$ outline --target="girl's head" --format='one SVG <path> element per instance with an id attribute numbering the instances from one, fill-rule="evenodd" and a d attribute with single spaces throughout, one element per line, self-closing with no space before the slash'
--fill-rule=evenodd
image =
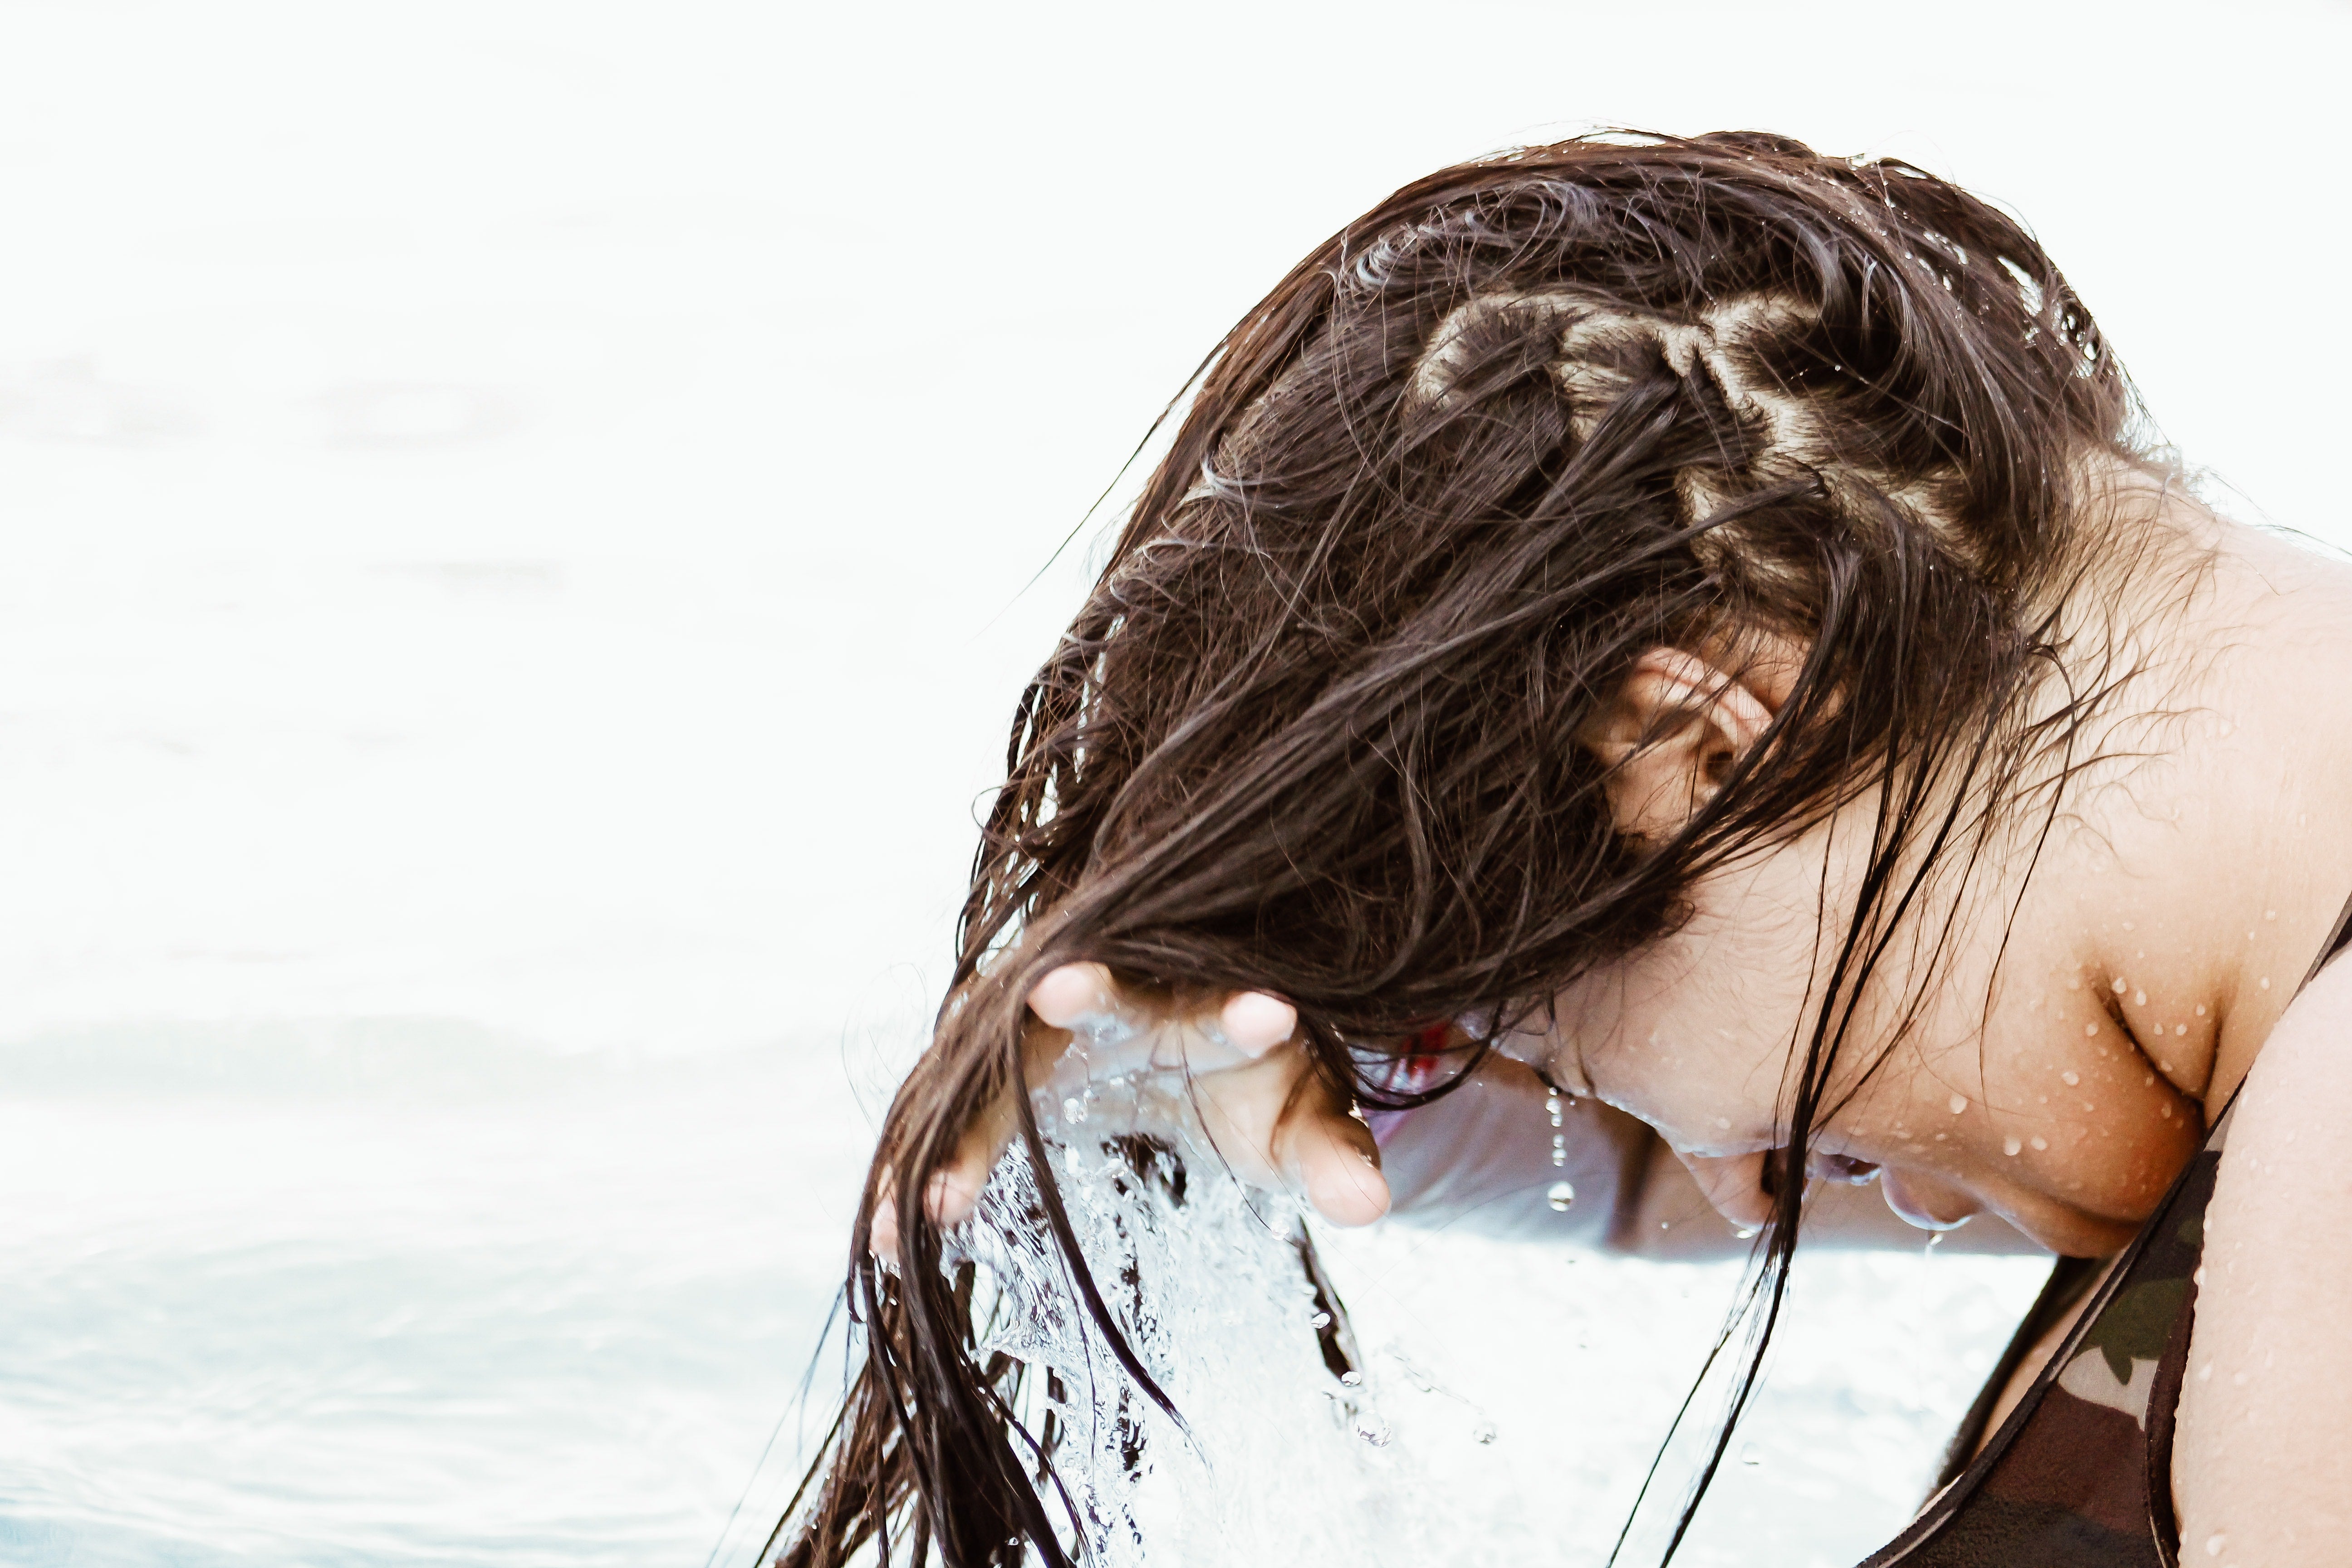
<path id="1" fill-rule="evenodd" d="M 852 1288 L 866 1355 L 826 1495 L 802 1550 L 824 1562 L 908 1500 L 952 1563 L 1009 1560 L 1045 1522 L 994 1382 L 969 1360 L 965 1312 L 917 1197 L 974 1111 L 1018 1075 L 1023 997 L 1047 967 L 1083 957 L 1171 984 L 1276 992 L 1295 1001 L 1326 1073 L 1371 1104 L 1392 1103 L 1382 1046 L 1439 1017 L 1525 1026 L 1561 993 L 1666 940 L 1692 915 L 1691 889 L 1865 796 L 1881 803 L 1827 921 L 1803 931 L 1813 971 L 1773 1134 L 1796 1174 L 1825 1100 L 1883 1039 L 1846 1038 L 1847 1011 L 1933 872 L 1973 853 L 2019 770 L 2059 732 L 2018 717 L 2050 651 L 2049 616 L 2078 555 L 2078 495 L 2088 475 L 2132 458 L 2124 375 L 2062 276 L 2014 221 L 1907 165 L 1842 162 L 1769 135 L 1583 138 L 1445 169 L 1399 192 L 1306 258 L 1221 344 L 1087 604 L 1018 706 L 1005 784 L 986 824 L 937 1038 L 892 1105 L 877 1158 L 905 1219 L 894 1273 L 867 1262 L 861 1220 Z M 1798 1180 L 1782 1180 L 1772 1272 L 1794 1240 Z"/>

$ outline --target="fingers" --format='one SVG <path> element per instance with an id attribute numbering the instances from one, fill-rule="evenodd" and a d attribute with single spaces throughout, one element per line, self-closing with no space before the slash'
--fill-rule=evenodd
<path id="1" fill-rule="evenodd" d="M 998 1097 L 965 1131 L 954 1160 L 933 1173 L 925 1186 L 925 1211 L 935 1224 L 947 1227 L 961 1222 L 974 1211 L 988 1176 L 1010 1138 L 1015 1118 L 1010 1095 Z"/>
<path id="2" fill-rule="evenodd" d="M 1360 1121 L 1327 1104 L 1318 1115 L 1294 1117 L 1284 1126 L 1290 1143 L 1287 1161 L 1310 1205 L 1329 1223 L 1342 1226 L 1360 1226 L 1380 1219 L 1390 1208 L 1391 1192 L 1379 1165 L 1379 1151 L 1369 1128 Z"/>
<path id="3" fill-rule="evenodd" d="M 1195 1080 L 1193 1102 L 1211 1143 L 1236 1176 L 1249 1184 L 1295 1193 L 1332 1224 L 1350 1226 L 1369 1224 L 1386 1213 L 1391 1200 L 1370 1130 L 1321 1082 L 1305 1049 L 1293 1042 L 1244 1067 Z"/>
<path id="4" fill-rule="evenodd" d="M 952 1161 L 934 1173 L 925 1185 L 924 1210 L 934 1224 L 944 1228 L 959 1224 L 974 1211 L 989 1174 L 1009 1139 L 1013 1118 L 1010 1097 L 1001 1097 L 968 1127 Z M 899 1247 L 895 1172 L 886 1166 L 879 1180 L 879 1193 L 869 1226 L 870 1250 L 877 1257 L 895 1257 Z"/>
<path id="5" fill-rule="evenodd" d="M 1119 1016 L 1139 1026 L 1152 1022 L 1153 1010 L 1139 998 L 1126 995 L 1105 964 L 1076 962 L 1051 969 L 1033 988 L 1028 1000 L 1032 1012 L 1048 1026 L 1076 1031 Z M 1296 1007 L 1277 997 L 1262 992 L 1235 992 L 1225 997 L 1214 1016 L 1216 1035 L 1243 1054 L 1255 1059 L 1290 1037 L 1298 1026 Z"/>
<path id="6" fill-rule="evenodd" d="M 1069 1030 L 1118 1010 L 1117 988 L 1108 968 L 1100 963 L 1082 963 L 1061 965 L 1048 972 L 1033 988 L 1028 1001 L 1032 1011 L 1045 1024 Z"/>
<path id="7" fill-rule="evenodd" d="M 1034 984 L 1027 1001 L 1042 1024 L 1080 1036 L 1094 1076 L 1139 1069 L 1187 1071 L 1209 1139 L 1244 1181 L 1299 1193 L 1327 1221 L 1342 1226 L 1366 1225 L 1387 1212 L 1391 1198 L 1370 1131 L 1318 1081 L 1297 1104 L 1308 1058 L 1297 1045 L 1298 1016 L 1294 1005 L 1265 992 L 1234 992 L 1219 998 L 1129 994 L 1103 963 L 1076 963 L 1056 966 Z M 987 1145 L 985 1161 L 958 1162 L 927 1189 L 927 1205 L 936 1215 L 967 1215 L 1003 1140 L 1001 1132 Z"/>
<path id="8" fill-rule="evenodd" d="M 1291 1038 L 1298 1025 L 1296 1007 L 1266 993 L 1244 992 L 1232 994 L 1220 1010 L 1219 1025 L 1227 1043 L 1246 1056 L 1255 1059 Z"/>

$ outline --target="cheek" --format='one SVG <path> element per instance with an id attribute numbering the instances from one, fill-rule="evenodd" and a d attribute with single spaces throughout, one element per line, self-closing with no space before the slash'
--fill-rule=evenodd
<path id="1" fill-rule="evenodd" d="M 1758 1014 L 1742 989 L 1709 983 L 1706 975 L 1658 963 L 1627 977 L 1621 1005 L 1584 1013 L 1581 1064 L 1600 1098 L 1649 1123 L 1682 1152 L 1712 1157 L 1744 1154 L 1773 1144 L 1779 1099 L 1792 1029 Z"/>
<path id="2" fill-rule="evenodd" d="M 1727 1044 L 1709 1027 L 1695 1040 L 1677 1037 L 1662 1026 L 1654 1041 L 1645 1036 L 1605 1057 L 1591 1069 L 1594 1088 L 1601 1100 L 1651 1125 L 1672 1148 L 1687 1158 L 1720 1159 L 1742 1157 L 1776 1145 L 1777 1075 L 1751 1051 L 1719 1048 Z"/>

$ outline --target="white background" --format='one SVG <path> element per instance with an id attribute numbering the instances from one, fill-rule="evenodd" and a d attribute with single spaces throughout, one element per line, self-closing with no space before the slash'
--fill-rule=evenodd
<path id="1" fill-rule="evenodd" d="M 199 1561 L 198 1548 L 304 1561 L 587 1561 L 618 1496 L 652 1500 L 625 1556 L 699 1555 L 814 1340 L 875 1100 L 916 1043 L 1014 693 L 1082 592 L 1092 531 L 1054 553 L 1213 340 L 1306 249 L 1392 187 L 1445 161 L 1591 125 L 1779 129 L 1831 152 L 1902 155 L 2024 214 L 2100 318 L 2169 437 L 2235 491 L 2240 513 L 2345 539 L 2336 474 L 2347 352 L 2340 79 L 2352 26 L 2343 5 L 1196 5 L 1095 7 L 520 4 L 16 4 L 0 16 L 0 1070 L 9 1074 L 0 1222 L 17 1304 L 0 1312 L 0 1517 L 34 1560 Z M 511 1259 L 539 1243 L 533 1289 L 586 1290 L 598 1333 L 705 1347 L 693 1369 L 548 1351 L 537 1297 L 499 1318 L 452 1248 Z M 414 1314 L 547 1349 L 543 1374 L 410 1342 L 336 1309 L 392 1259 Z M 415 1380 L 339 1427 L 318 1361 L 398 1342 Z M 466 1392 L 543 1422 L 495 1438 L 467 1426 Z M 208 1269 L 282 1243 L 240 1286 Z"/>

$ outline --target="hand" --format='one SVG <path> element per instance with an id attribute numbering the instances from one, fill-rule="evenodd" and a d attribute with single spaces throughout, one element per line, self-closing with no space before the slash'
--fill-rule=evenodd
<path id="1" fill-rule="evenodd" d="M 1036 984 L 1028 999 L 1031 1021 L 1024 1041 L 1027 1076 L 1045 1121 L 1059 1121 L 1064 1101 L 1112 1088 L 1139 1107 L 1172 1094 L 1189 1100 L 1213 1152 L 1250 1185 L 1300 1194 L 1324 1219 L 1339 1226 L 1367 1225 L 1386 1213 L 1391 1198 L 1370 1130 L 1314 1074 L 1292 1005 L 1263 993 L 1151 997 L 1123 990 L 1101 964 L 1077 963 L 1054 969 Z M 936 1224 L 951 1226 L 969 1215 L 1015 1123 L 1009 1096 L 986 1109 L 968 1130 L 952 1163 L 934 1173 L 925 1189 L 925 1207 Z M 878 1256 L 896 1254 L 898 1237 L 894 1199 L 885 1194 L 873 1215 L 872 1244 Z"/>

